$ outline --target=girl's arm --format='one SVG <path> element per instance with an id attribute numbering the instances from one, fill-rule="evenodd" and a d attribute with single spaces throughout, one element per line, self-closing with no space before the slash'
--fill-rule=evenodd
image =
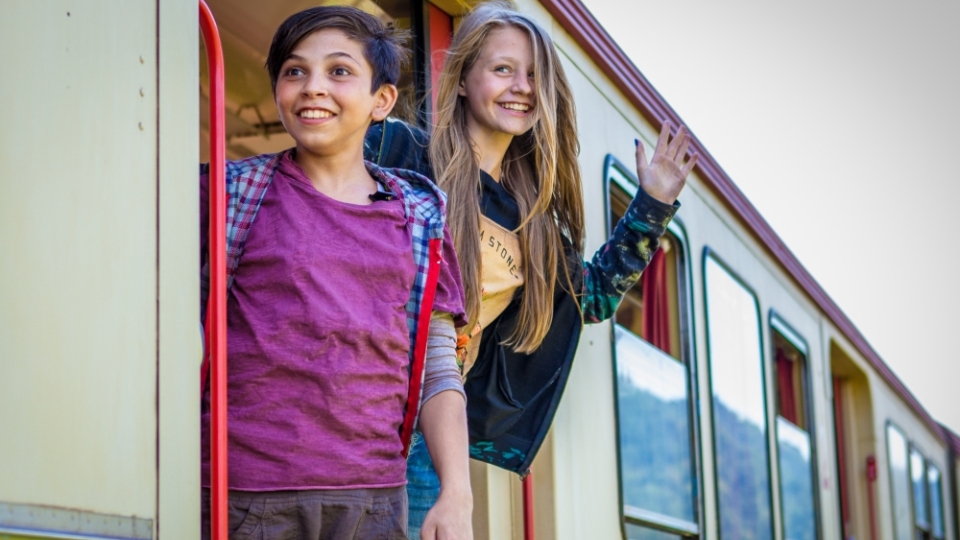
<path id="1" fill-rule="evenodd" d="M 670 140 L 671 122 L 664 122 L 653 158 L 647 163 L 643 146 L 636 141 L 637 167 L 640 189 L 610 238 L 594 255 L 591 261 L 584 263 L 584 295 L 580 302 L 586 323 L 596 323 L 610 318 L 615 312 L 624 294 L 637 282 L 659 245 L 659 240 L 679 207 L 676 199 L 698 158 L 696 153 L 684 164 L 690 138 L 684 126 L 680 127 L 674 137 Z"/>
<path id="2" fill-rule="evenodd" d="M 456 363 L 456 335 L 452 315 L 434 313 L 431 320 L 425 369 L 424 400 L 420 415 L 419 424 L 439 478 L 441 489 L 439 498 L 427 515 L 421 529 L 421 538 L 425 540 L 445 539 L 456 540 L 472 540 L 472 514 L 473 502 L 469 476 L 469 458 L 465 403 L 459 369 Z"/>
<path id="3" fill-rule="evenodd" d="M 584 261 L 584 285 L 581 306 L 586 323 L 597 323 L 612 317 L 626 292 L 637 282 L 659 245 L 659 239 L 664 234 L 667 225 L 679 208 L 679 204 L 669 205 L 657 201 L 645 193 L 641 188 L 606 243 L 601 246 L 590 261 Z"/>

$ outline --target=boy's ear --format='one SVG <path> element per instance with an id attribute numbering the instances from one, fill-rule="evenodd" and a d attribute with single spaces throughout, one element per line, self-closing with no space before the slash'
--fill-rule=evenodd
<path id="1" fill-rule="evenodd" d="M 395 105 L 398 98 L 398 90 L 396 86 L 392 84 L 383 84 L 376 92 L 375 104 L 372 113 L 373 120 L 378 122 L 384 120 L 392 110 Z"/>

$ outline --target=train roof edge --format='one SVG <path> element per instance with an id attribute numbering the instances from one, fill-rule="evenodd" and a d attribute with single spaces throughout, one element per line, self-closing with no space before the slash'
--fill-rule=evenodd
<path id="1" fill-rule="evenodd" d="M 695 169 L 707 186 L 729 209 L 807 295 L 850 341 L 889 385 L 914 411 L 927 425 L 930 430 L 946 444 L 951 443 L 960 453 L 960 438 L 934 419 L 874 349 L 850 319 L 812 276 L 697 138 L 694 133 L 691 151 L 701 154 Z M 645 77 L 580 0 L 539 0 L 540 3 L 575 40 L 623 94 L 657 130 L 668 120 L 677 125 L 682 123 L 681 118 Z"/>

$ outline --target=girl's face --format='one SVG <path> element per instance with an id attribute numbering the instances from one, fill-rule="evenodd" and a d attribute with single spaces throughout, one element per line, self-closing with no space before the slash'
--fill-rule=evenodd
<path id="1" fill-rule="evenodd" d="M 487 37 L 477 60 L 460 83 L 459 94 L 466 99 L 466 118 L 468 133 L 476 143 L 493 139 L 518 136 L 531 129 L 534 122 L 536 102 L 535 96 L 533 54 L 529 35 L 516 27 L 509 26 L 492 31 Z"/>

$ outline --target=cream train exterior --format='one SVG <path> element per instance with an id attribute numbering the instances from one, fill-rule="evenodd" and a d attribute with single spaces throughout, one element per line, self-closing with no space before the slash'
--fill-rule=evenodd
<path id="1" fill-rule="evenodd" d="M 199 538 L 198 275 L 197 163 L 207 155 L 206 78 L 198 35 L 197 3 L 188 0 L 120 1 L 11 0 L 0 7 L 0 183 L 0 412 L 0 538 Z M 587 326 L 555 425 L 533 467 L 535 524 L 538 539 L 649 538 L 809 538 L 957 538 L 960 439 L 934 421 L 797 262 L 701 147 L 702 160 L 682 196 L 683 208 L 671 232 L 667 276 L 670 355 L 658 353 L 640 339 L 630 317 L 643 315 L 644 298 L 628 299 L 617 321 Z M 523 0 L 519 5 L 553 34 L 575 93 L 580 125 L 589 253 L 604 240 L 631 184 L 632 138 L 654 144 L 661 120 L 678 116 L 630 64 L 577 0 Z M 210 3 L 220 25 L 227 59 L 228 152 L 232 157 L 284 149 L 290 142 L 277 123 L 263 63 L 272 32 L 283 17 L 316 1 L 215 0 Z M 358 5 L 415 32 L 421 50 L 404 79 L 405 110 L 416 115 L 418 97 L 428 96 L 432 68 L 465 6 L 455 0 L 374 2 L 363 0 Z M 477 539 L 522 538 L 521 485 L 515 476 L 473 462 Z M 645 417 L 666 418 L 665 409 L 635 409 L 632 398 L 683 413 L 671 424 L 644 425 Z M 757 493 L 738 491 L 729 483 L 731 469 L 752 471 Z M 758 426 L 759 444 L 733 447 L 727 434 Z M 681 454 L 648 455 L 651 441 L 674 441 Z M 680 483 L 661 485 L 652 464 L 682 476 Z M 809 503 L 799 515 L 794 485 L 809 485 Z M 760 457 L 759 464 L 729 460 L 733 452 Z M 787 457 L 806 444 L 806 461 L 785 462 Z M 651 492 L 677 503 L 661 508 Z M 794 528 L 808 516 L 814 528 Z M 790 379 L 783 366 L 797 367 Z"/>

